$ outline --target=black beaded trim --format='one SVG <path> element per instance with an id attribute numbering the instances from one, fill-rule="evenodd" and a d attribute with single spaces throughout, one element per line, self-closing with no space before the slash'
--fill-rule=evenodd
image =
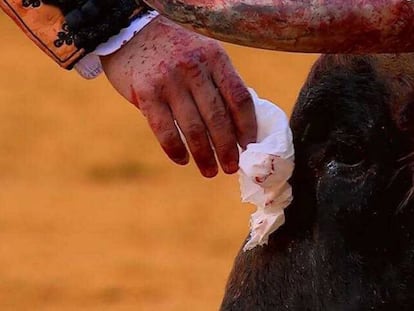
<path id="1" fill-rule="evenodd" d="M 31 7 L 36 8 L 40 6 L 41 5 L 41 1 L 39 0 L 23 0 L 22 3 L 23 7 L 27 7 L 25 8 Z"/>
<path id="2" fill-rule="evenodd" d="M 85 4 L 86 0 L 43 0 L 43 3 L 55 6 L 59 8 L 62 12 L 65 15 L 72 10 L 80 7 L 84 2 Z M 107 2 L 104 0 L 102 0 L 102 2 Z"/>
<path id="3" fill-rule="evenodd" d="M 58 36 L 54 43 L 57 48 L 64 44 L 69 45 L 74 44 L 78 48 L 84 48 L 87 54 L 92 51 L 100 44 L 107 41 L 110 37 L 117 34 L 124 28 L 128 27 L 131 21 L 131 17 L 136 10 L 140 7 L 144 8 L 136 18 L 148 11 L 149 7 L 144 4 L 144 2 L 135 0 L 43 0 L 44 3 L 56 6 L 62 11 L 65 16 L 66 23 L 63 30 L 57 34 Z M 41 0 L 23 0 L 23 3 L 27 2 L 33 5 Z"/>
<path id="4" fill-rule="evenodd" d="M 60 47 L 65 44 L 68 45 L 72 45 L 74 42 L 74 36 L 73 32 L 70 31 L 68 26 L 65 22 L 63 25 L 62 31 L 58 32 L 57 36 L 59 38 L 54 41 L 54 45 L 59 48 Z"/>

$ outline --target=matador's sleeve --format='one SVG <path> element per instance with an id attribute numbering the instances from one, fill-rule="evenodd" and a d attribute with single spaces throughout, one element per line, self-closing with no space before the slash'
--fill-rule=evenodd
<path id="1" fill-rule="evenodd" d="M 135 19 L 150 9 L 140 0 L 0 0 L 0 6 L 15 22 L 33 42 L 62 67 L 70 69 L 85 55 L 91 52 L 100 44 L 107 41 L 110 37 L 118 33 Z"/>

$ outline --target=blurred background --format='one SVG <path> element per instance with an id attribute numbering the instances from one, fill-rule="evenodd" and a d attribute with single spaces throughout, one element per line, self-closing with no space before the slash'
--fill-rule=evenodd
<path id="1" fill-rule="evenodd" d="M 12 21 L 0 12 L 0 35 L 2 42 L 0 56 L 0 310 L 127 310 L 204 311 L 217 310 L 222 297 L 226 280 L 236 254 L 248 232 L 248 220 L 253 207 L 240 203 L 237 176 L 221 175 L 211 180 L 202 178 L 193 164 L 182 168 L 173 164 L 164 155 L 140 113 L 113 90 L 103 76 L 93 81 L 82 80 L 76 73 L 63 71 L 22 34 Z M 247 83 L 262 97 L 272 100 L 289 113 L 315 56 L 271 52 L 225 45 L 235 65 Z"/>

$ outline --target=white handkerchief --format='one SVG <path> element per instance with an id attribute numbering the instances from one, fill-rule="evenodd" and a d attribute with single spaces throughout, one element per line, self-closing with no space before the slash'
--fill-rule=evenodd
<path id="1" fill-rule="evenodd" d="M 268 242 L 269 235 L 278 229 L 285 222 L 284 209 L 292 202 L 292 190 L 287 181 L 291 176 L 294 168 L 294 151 L 291 132 L 286 114 L 277 106 L 266 100 L 260 99 L 254 91 L 249 89 L 254 101 L 258 128 L 257 142 L 249 144 L 245 150 L 241 152 L 239 164 L 239 178 L 242 201 L 255 204 L 257 208 L 256 212 L 251 215 L 250 226 L 250 237 L 243 249 L 245 251 L 250 250 L 258 245 L 262 246 Z"/>

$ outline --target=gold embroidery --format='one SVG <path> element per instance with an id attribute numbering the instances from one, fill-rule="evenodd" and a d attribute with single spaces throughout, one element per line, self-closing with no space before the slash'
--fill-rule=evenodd
<path id="1" fill-rule="evenodd" d="M 41 3 L 37 6 L 37 1 L 7 0 L 0 0 L 0 6 L 18 25 L 40 48 L 57 62 L 61 66 L 65 68 L 71 68 L 76 61 L 84 55 L 84 49 L 78 49 L 74 44 L 56 44 L 56 40 L 59 39 L 58 34 L 64 32 L 64 17 L 58 8 Z M 66 38 L 63 39 L 69 42 L 71 40 Z"/>

